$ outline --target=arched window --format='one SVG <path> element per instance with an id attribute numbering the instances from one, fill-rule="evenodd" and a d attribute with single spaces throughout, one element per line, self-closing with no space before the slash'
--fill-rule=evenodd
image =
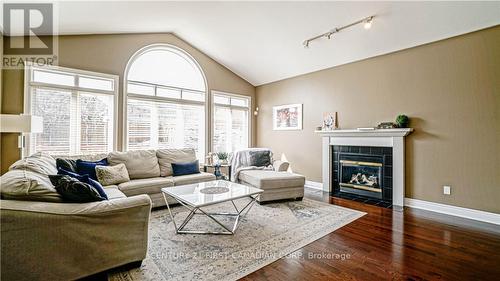
<path id="1" fill-rule="evenodd" d="M 125 90 L 127 95 L 126 144 L 128 150 L 147 149 L 176 148 L 194 148 L 200 161 L 204 158 L 206 142 L 205 132 L 206 86 L 204 75 L 197 62 L 186 52 L 176 47 L 164 44 L 159 44 L 145 47 L 132 56 L 128 64 L 126 72 L 126 86 Z"/>

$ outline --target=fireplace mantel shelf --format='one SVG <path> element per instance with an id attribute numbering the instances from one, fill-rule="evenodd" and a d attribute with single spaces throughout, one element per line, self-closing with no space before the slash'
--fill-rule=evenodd
<path id="1" fill-rule="evenodd" d="M 318 130 L 314 132 L 321 136 L 328 137 L 403 137 L 408 135 L 414 130 L 411 128 L 396 128 L 394 129 L 381 129 L 369 130 L 347 129 L 340 129 L 328 131 Z"/>

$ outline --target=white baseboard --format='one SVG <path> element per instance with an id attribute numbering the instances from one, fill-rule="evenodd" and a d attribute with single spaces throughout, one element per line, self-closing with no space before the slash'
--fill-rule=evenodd
<path id="1" fill-rule="evenodd" d="M 426 210 L 449 215 L 470 219 L 500 225 L 500 214 L 471 209 L 449 205 L 437 203 L 421 200 L 409 198 L 404 198 L 404 206 L 408 207 Z"/>
<path id="2" fill-rule="evenodd" d="M 305 183 L 305 187 L 306 187 L 314 189 L 323 190 L 323 184 L 319 182 L 310 181 L 306 180 Z"/>

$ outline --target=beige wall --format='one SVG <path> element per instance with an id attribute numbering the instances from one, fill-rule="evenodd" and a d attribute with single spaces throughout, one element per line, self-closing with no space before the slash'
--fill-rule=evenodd
<path id="1" fill-rule="evenodd" d="M 257 104 L 260 110 L 257 122 L 257 145 L 272 148 L 278 157 L 283 153 L 292 164 L 294 171 L 305 175 L 308 180 L 321 182 L 321 138 L 312 131 L 320 125 L 323 112 L 338 111 L 339 127 L 348 128 L 374 126 L 383 121 L 393 121 L 400 112 L 411 116 L 411 125 L 416 131 L 406 139 L 406 197 L 419 199 L 500 213 L 500 115 L 500 26 L 489 29 L 402 51 L 280 81 L 257 87 Z M 303 103 L 304 126 L 302 131 L 272 131 L 272 106 L 290 103 Z M 442 194 L 442 185 L 452 185 L 452 194 L 447 196 Z"/>
<path id="2" fill-rule="evenodd" d="M 59 65 L 61 66 L 120 75 L 120 106 L 122 102 L 122 94 L 124 71 L 129 58 L 138 50 L 143 47 L 155 43 L 168 43 L 184 49 L 198 61 L 206 76 L 209 90 L 216 90 L 250 96 L 254 99 L 255 87 L 195 48 L 169 32 L 160 34 L 130 34 L 96 35 L 59 36 Z M 2 103 L 2 113 L 16 114 L 22 112 L 23 106 L 23 71 L 13 70 L 5 70 L 3 79 L 5 94 Z M 18 158 L 17 143 L 17 137 L 13 134 L 3 134 L 2 143 L 2 174 L 10 164 Z M 122 134 L 122 121 L 120 117 L 118 141 L 121 150 Z M 121 107 L 118 116 L 122 116 Z M 255 136 L 255 127 L 251 136 Z"/>

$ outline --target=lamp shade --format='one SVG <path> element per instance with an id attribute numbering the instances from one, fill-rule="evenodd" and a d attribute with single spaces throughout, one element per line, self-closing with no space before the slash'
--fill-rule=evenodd
<path id="1" fill-rule="evenodd" d="M 43 118 L 39 116 L 36 116 L 24 114 L 19 115 L 9 114 L 0 114 L 0 132 L 7 133 L 7 132 L 12 133 L 39 133 L 43 132 Z"/>

